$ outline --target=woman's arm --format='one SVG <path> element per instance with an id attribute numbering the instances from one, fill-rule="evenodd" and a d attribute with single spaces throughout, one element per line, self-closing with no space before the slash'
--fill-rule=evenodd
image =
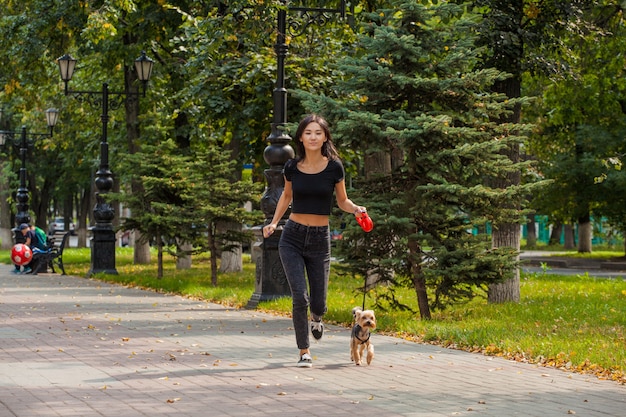
<path id="1" fill-rule="evenodd" d="M 268 237 L 273 234 L 277 227 L 278 223 L 281 219 L 287 210 L 292 201 L 292 182 L 285 179 L 284 184 L 284 188 L 280 198 L 277 203 L 273 218 L 269 224 L 263 227 L 263 233 L 264 237 Z"/>
<path id="2" fill-rule="evenodd" d="M 348 198 L 345 183 L 345 179 L 343 179 L 335 184 L 335 192 L 337 203 L 339 208 L 346 212 L 351 213 L 358 217 L 360 217 L 363 212 L 364 214 L 367 210 L 364 206 L 359 206 L 354 203 Z"/>

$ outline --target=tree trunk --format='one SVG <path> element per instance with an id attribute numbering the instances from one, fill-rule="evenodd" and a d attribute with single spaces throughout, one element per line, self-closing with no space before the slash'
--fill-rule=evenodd
<path id="1" fill-rule="evenodd" d="M 176 269 L 190 269 L 192 265 L 192 260 L 191 251 L 193 248 L 192 244 L 187 242 L 182 242 L 178 238 L 178 244 L 181 250 L 185 253 L 176 257 Z"/>
<path id="2" fill-rule="evenodd" d="M 213 286 L 217 286 L 218 282 L 218 269 L 217 265 L 218 253 L 218 249 L 215 240 L 215 233 L 216 233 L 214 225 L 210 224 L 208 232 L 208 246 L 210 250 L 211 277 L 211 281 Z"/>
<path id="3" fill-rule="evenodd" d="M 563 224 L 559 221 L 558 221 L 553 224 L 549 240 L 549 245 L 558 245 L 560 244 L 561 236 L 563 232 Z"/>
<path id="4" fill-rule="evenodd" d="M 243 270 L 242 247 L 239 245 L 229 251 L 222 251 L 220 259 L 220 272 L 240 272 Z"/>
<path id="5" fill-rule="evenodd" d="M 134 154 L 140 150 L 140 133 L 138 117 L 140 107 L 140 99 L 135 100 L 126 100 L 125 105 L 127 140 L 128 150 L 130 154 Z M 150 264 L 150 251 L 149 242 L 143 239 L 140 233 L 135 231 L 134 264 Z M 125 68 L 125 85 L 126 91 L 135 94 L 139 94 L 138 83 L 138 78 L 133 66 L 126 65 Z M 130 183 L 131 193 L 143 193 L 143 187 L 142 183 L 135 179 Z M 130 33 L 124 37 L 124 45 L 132 45 L 137 42 L 133 34 Z"/>
<path id="6" fill-rule="evenodd" d="M 573 250 L 576 246 L 575 247 L 574 231 L 572 225 L 568 224 L 564 225 L 564 249 L 569 250 Z"/>
<path id="7" fill-rule="evenodd" d="M 410 254 L 412 279 L 416 293 L 420 315 L 421 319 L 427 320 L 431 319 L 431 314 L 429 306 L 426 282 L 421 270 L 421 259 L 422 255 L 419 241 L 412 238 L 409 238 L 408 246 Z"/>
<path id="8" fill-rule="evenodd" d="M 77 247 L 81 248 L 85 248 L 87 245 L 87 239 L 89 234 L 87 228 L 88 220 L 90 217 L 90 208 L 92 207 L 91 200 L 91 190 L 84 190 L 81 196 L 80 213 L 78 216 L 78 224 L 76 225 L 77 235 Z"/>
<path id="9" fill-rule="evenodd" d="M 380 151 L 381 152 L 377 152 L 368 154 L 364 157 L 364 168 L 366 180 L 370 178 L 375 175 L 385 174 L 389 175 L 391 172 L 391 156 L 389 153 Z"/>
<path id="10" fill-rule="evenodd" d="M 3 175 L 0 181 L 0 249 L 6 250 L 7 249 L 11 249 L 13 245 L 13 238 L 11 230 L 13 226 L 11 223 L 11 208 L 8 199 L 10 194 L 9 185 L 9 178 Z M 5 163 L 0 163 L 0 171 L 7 169 Z"/>
<path id="11" fill-rule="evenodd" d="M 592 253 L 592 226 L 589 213 L 578 220 L 579 224 L 578 233 L 578 253 Z"/>
<path id="12" fill-rule="evenodd" d="M 135 242 L 134 249 L 134 256 L 133 260 L 135 264 L 150 264 L 151 260 L 150 247 L 150 242 L 144 238 L 142 233 L 134 229 L 132 238 Z"/>
<path id="13" fill-rule="evenodd" d="M 163 277 L 163 243 L 162 239 L 158 233 L 156 240 L 157 242 L 157 279 L 162 279 Z"/>
<path id="14" fill-rule="evenodd" d="M 220 272 L 240 272 L 243 270 L 242 249 L 241 244 L 237 242 L 226 242 L 238 245 L 233 250 L 229 251 L 220 251 Z M 220 222 L 217 229 L 221 232 L 229 230 L 238 231 L 242 231 L 242 225 L 235 222 Z"/>
<path id="15" fill-rule="evenodd" d="M 520 274 L 517 267 L 513 272 L 511 277 L 500 283 L 490 285 L 488 291 L 488 303 L 500 303 L 508 301 L 519 302 L 520 298 Z M 492 241 L 493 247 L 497 248 L 504 247 L 511 247 L 519 252 L 521 236 L 520 225 L 515 223 L 493 224 Z M 515 61 L 520 57 L 512 57 L 515 70 L 514 76 L 498 83 L 494 87 L 495 92 L 504 93 L 507 97 L 516 98 L 521 96 L 521 71 L 517 72 L 519 61 Z M 521 185 L 521 171 L 514 171 L 504 177 L 494 178 L 492 186 L 503 190 Z M 515 164 L 520 163 L 520 144 L 514 144 L 502 152 Z M 519 123 L 521 119 L 521 106 L 516 105 L 512 114 L 499 122 Z M 513 202 L 509 208 L 520 209 L 520 203 Z"/>
<path id="16" fill-rule="evenodd" d="M 515 269 L 511 277 L 500 283 L 490 285 L 488 291 L 488 303 L 516 302 L 520 302 L 520 276 L 519 269 Z M 511 247 L 518 251 L 520 250 L 520 227 L 516 224 L 506 224 L 500 226 L 497 234 L 495 230 L 492 236 L 492 243 L 494 247 Z M 516 259 L 519 260 L 519 255 Z"/>

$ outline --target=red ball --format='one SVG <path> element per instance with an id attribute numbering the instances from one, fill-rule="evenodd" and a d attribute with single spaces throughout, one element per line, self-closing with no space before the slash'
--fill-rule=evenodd
<path id="1" fill-rule="evenodd" d="M 11 258 L 13 263 L 20 266 L 26 265 L 32 261 L 33 255 L 32 250 L 27 245 L 23 244 L 17 244 L 12 247 L 11 253 Z"/>

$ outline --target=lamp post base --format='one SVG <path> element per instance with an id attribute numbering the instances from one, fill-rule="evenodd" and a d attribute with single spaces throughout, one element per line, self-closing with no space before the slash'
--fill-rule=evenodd
<path id="1" fill-rule="evenodd" d="M 98 228 L 97 226 L 92 229 L 93 235 L 90 242 L 91 250 L 91 267 L 88 273 L 88 277 L 98 273 L 118 275 L 115 264 L 115 253 L 116 239 L 115 232 L 109 228 Z"/>
<path id="2" fill-rule="evenodd" d="M 282 227 L 280 227 L 268 238 L 262 239 L 261 242 L 256 244 L 254 250 L 260 252 L 256 261 L 256 270 L 255 291 L 246 305 L 246 309 L 255 309 L 260 301 L 269 301 L 285 297 L 291 297 L 291 293 L 278 252 L 278 244 L 280 237 Z"/>

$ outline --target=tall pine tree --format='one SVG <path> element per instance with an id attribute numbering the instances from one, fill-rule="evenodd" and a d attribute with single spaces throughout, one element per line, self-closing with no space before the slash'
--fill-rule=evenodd
<path id="1" fill-rule="evenodd" d="M 472 297 L 492 283 L 505 280 L 515 266 L 516 252 L 510 248 L 493 248 L 489 237 L 483 232 L 493 223 L 524 221 L 521 211 L 506 209 L 531 191 L 525 186 L 513 186 L 503 189 L 492 187 L 493 180 L 524 169 L 523 164 L 513 162 L 502 153 L 506 147 L 524 141 L 527 126 L 500 122 L 521 100 L 514 101 L 492 91 L 493 84 L 507 77 L 501 71 L 477 68 L 481 50 L 475 47 L 472 30 L 474 25 L 462 7 L 445 2 L 427 7 L 415 1 L 394 1 L 391 8 L 374 12 L 362 28 L 358 55 L 341 60 L 337 66 L 346 76 L 337 85 L 337 97 L 319 97 L 312 94 L 301 93 L 310 110 L 326 114 L 333 122 L 336 139 L 340 149 L 357 150 L 363 157 L 381 151 L 390 155 L 392 169 L 356 183 L 361 198 L 354 198 L 368 207 L 376 225 L 372 233 L 364 235 L 353 227 L 346 232 L 339 253 L 352 273 L 393 284 L 377 288 L 379 306 L 395 301 L 391 290 L 397 285 L 409 285 L 415 289 L 421 317 L 430 318 L 430 308 L 442 308 L 448 303 Z"/>
<path id="2" fill-rule="evenodd" d="M 127 230 L 139 230 L 146 239 L 156 244 L 158 251 L 158 278 L 163 277 L 163 254 L 165 250 L 176 256 L 190 256 L 181 249 L 188 242 L 196 252 L 210 251 L 212 284 L 217 286 L 217 261 L 219 252 L 231 250 L 234 242 L 250 241 L 249 233 L 238 231 L 217 231 L 218 222 L 228 221 L 240 224 L 258 222 L 261 214 L 246 211 L 243 204 L 254 199 L 260 190 L 253 183 L 243 181 L 231 182 L 232 175 L 238 164 L 230 158 L 229 153 L 214 144 L 192 154 L 180 152 L 173 140 L 166 140 L 157 145 L 144 145 L 141 152 L 125 155 L 128 171 L 144 184 L 141 192 L 119 194 L 112 196 L 123 202 L 130 210 L 131 215 L 123 220 L 123 228 Z"/>

